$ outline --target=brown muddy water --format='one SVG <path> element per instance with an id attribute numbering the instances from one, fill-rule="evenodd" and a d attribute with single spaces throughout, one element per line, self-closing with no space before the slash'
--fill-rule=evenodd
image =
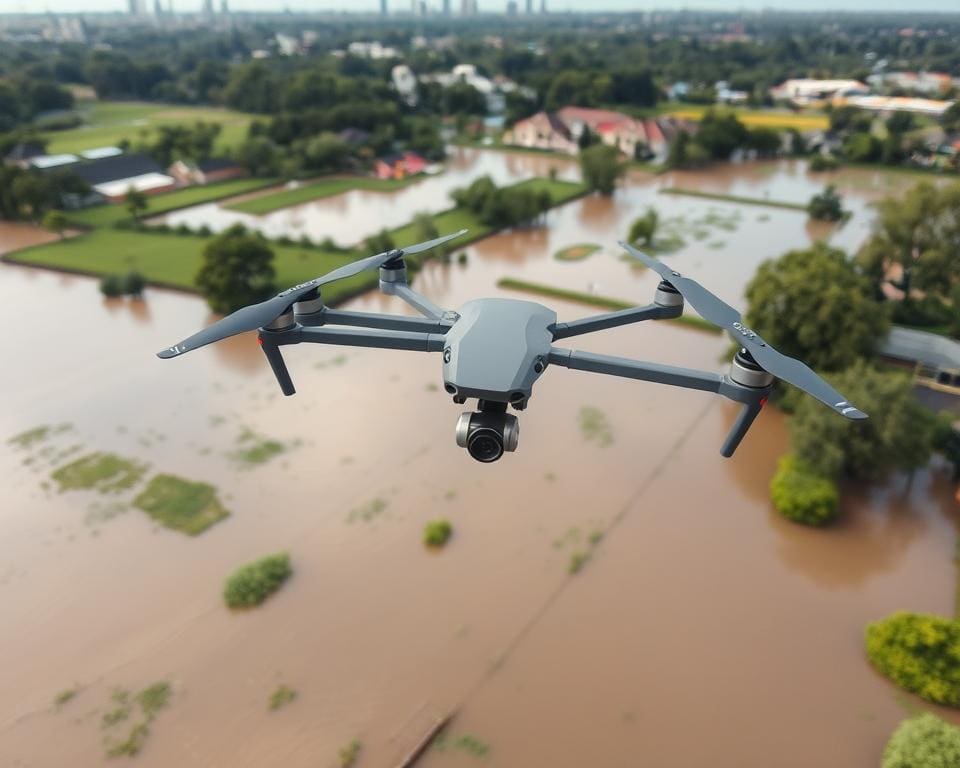
<path id="1" fill-rule="evenodd" d="M 523 415 L 519 451 L 492 466 L 479 465 L 454 445 L 453 428 L 460 410 L 442 392 L 437 355 L 305 346 L 287 353 L 299 394 L 283 399 L 250 335 L 167 362 L 152 354 L 212 319 L 200 299 L 151 289 L 143 302 L 103 300 L 94 281 L 0 264 L 0 315 L 8 328 L 0 438 L 45 424 L 72 426 L 29 449 L 0 441 L 0 606 L 0 766 L 52 766 L 105 764 L 102 721 L 114 689 L 139 690 L 161 679 L 173 684 L 172 703 L 152 722 L 139 766 L 336 766 L 338 750 L 355 738 L 363 742 L 358 766 L 392 766 L 434 713 L 459 708 L 444 749 L 430 750 L 423 766 L 877 766 L 885 739 L 909 709 L 926 706 L 873 673 L 862 652 L 864 624 L 900 608 L 948 614 L 953 606 L 955 510 L 945 472 L 935 467 L 879 487 L 850 489 L 841 525 L 819 532 L 788 524 L 771 510 L 765 489 L 787 438 L 777 411 L 764 413 L 733 460 L 718 455 L 735 408 L 709 395 L 557 369 L 547 371 Z M 804 215 L 655 194 L 654 184 L 696 184 L 686 173 L 683 180 L 636 175 L 613 201 L 582 199 L 551 213 L 549 230 L 504 233 L 469 247 L 467 265 L 428 264 L 416 285 L 444 307 L 490 293 L 504 274 L 648 302 L 655 281 L 618 259 L 611 244 L 650 199 L 691 221 L 711 208 L 739 210 L 740 222 L 716 251 L 693 239 L 670 259 L 735 301 L 759 260 L 810 242 Z M 150 463 L 150 469 L 215 484 L 232 516 L 195 539 L 158 527 L 128 503 L 135 493 L 55 492 L 48 474 L 69 456 L 104 450 Z M 680 327 L 649 323 L 571 340 L 569 346 L 709 369 L 719 368 L 725 340 Z M 222 605 L 222 579 L 236 565 L 278 549 L 290 551 L 295 576 L 256 610 L 233 614 Z M 788 183 L 800 198 L 820 183 L 786 162 L 769 171 L 724 172 L 715 183 L 740 194 L 762 193 L 764 183 Z M 286 450 L 263 465 L 240 465 L 234 456 L 246 429 L 284 444 Z M 450 518 L 456 532 L 443 552 L 426 552 L 419 539 L 427 519 Z M 558 262 L 553 251 L 583 241 L 604 243 L 604 251 L 579 263 Z M 404 311 L 393 299 L 373 294 L 351 302 L 352 309 Z M 601 410 L 607 428 L 587 435 L 578 424 L 583 406 Z M 272 713 L 266 701 L 280 683 L 298 690 L 297 700 Z M 580 573 L 567 574 L 572 555 L 590 554 Z M 58 708 L 53 697 L 74 685 L 80 692 Z M 561 321 L 588 313 L 560 302 Z M 857 197 L 863 218 L 873 190 Z"/>

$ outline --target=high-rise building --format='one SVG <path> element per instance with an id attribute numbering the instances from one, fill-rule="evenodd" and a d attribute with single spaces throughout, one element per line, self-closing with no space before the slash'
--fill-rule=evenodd
<path id="1" fill-rule="evenodd" d="M 380 13 L 385 16 L 388 15 L 388 0 L 380 0 Z"/>
<path id="2" fill-rule="evenodd" d="M 517 0 L 508 0 L 506 8 L 506 12 L 508 16 L 513 16 L 517 15 L 518 9 Z"/>
<path id="3" fill-rule="evenodd" d="M 146 11 L 146 0 L 128 0 L 128 10 L 131 15 L 143 15 Z"/>
<path id="4" fill-rule="evenodd" d="M 533 13 L 533 0 L 526 0 L 526 14 L 529 14 L 528 15 Z"/>
<path id="5" fill-rule="evenodd" d="M 154 14 L 158 17 L 164 16 L 165 10 L 162 5 L 161 0 L 154 0 Z"/>
<path id="6" fill-rule="evenodd" d="M 547 14 L 547 4 L 546 0 L 541 0 L 540 12 L 543 14 Z"/>
<path id="7" fill-rule="evenodd" d="M 477 0 L 461 0 L 461 15 L 467 16 L 468 15 L 476 15 L 478 12 L 478 7 Z"/>
<path id="8" fill-rule="evenodd" d="M 223 15 L 228 15 L 229 11 L 228 0 L 221 0 L 220 5 L 220 13 Z"/>
<path id="9" fill-rule="evenodd" d="M 443 15 L 448 16 L 451 14 L 451 0 L 443 0 L 443 5 L 442 7 Z"/>
<path id="10" fill-rule="evenodd" d="M 213 0 L 204 0 L 203 5 L 203 13 L 208 16 L 214 14 Z"/>

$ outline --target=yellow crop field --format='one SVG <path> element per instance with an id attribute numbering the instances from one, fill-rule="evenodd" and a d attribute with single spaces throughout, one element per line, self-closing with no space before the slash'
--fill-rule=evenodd
<path id="1" fill-rule="evenodd" d="M 794 128 L 801 131 L 816 130 L 826 130 L 829 126 L 829 121 L 826 115 L 812 112 L 798 113 L 783 111 L 739 109 L 734 109 L 735 114 L 747 127 L 766 127 L 780 129 Z M 700 120 L 707 107 L 690 106 L 671 111 L 667 115 L 678 118 L 696 121 Z"/>

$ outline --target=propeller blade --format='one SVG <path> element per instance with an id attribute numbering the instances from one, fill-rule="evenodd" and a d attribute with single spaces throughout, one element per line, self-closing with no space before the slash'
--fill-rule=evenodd
<path id="1" fill-rule="evenodd" d="M 781 353 L 767 343 L 757 334 L 743 324 L 740 313 L 692 279 L 683 276 L 658 260 L 621 241 L 620 245 L 633 257 L 652 269 L 679 291 L 686 301 L 706 320 L 725 330 L 735 341 L 748 351 L 762 368 L 774 376 L 795 386 L 823 403 L 840 415 L 853 420 L 866 419 L 867 415 L 852 405 L 836 390 L 804 363 Z"/>
<path id="2" fill-rule="evenodd" d="M 455 233 L 401 249 L 395 249 L 346 264 L 320 277 L 287 289 L 271 299 L 242 308 L 173 346 L 158 352 L 157 356 L 162 359 L 169 359 L 214 342 L 268 325 L 309 292 L 326 284 L 353 276 L 367 270 L 376 268 L 389 261 L 410 254 L 423 252 L 462 235 L 468 231 L 464 229 Z"/>

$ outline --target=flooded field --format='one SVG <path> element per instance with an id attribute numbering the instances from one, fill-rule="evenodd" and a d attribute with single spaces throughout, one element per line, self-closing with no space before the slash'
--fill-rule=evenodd
<path id="1" fill-rule="evenodd" d="M 821 532 L 792 525 L 771 511 L 765 489 L 786 440 L 784 420 L 772 409 L 761 417 L 732 461 L 720 459 L 719 447 L 736 409 L 708 395 L 554 368 L 543 377 L 521 419 L 520 450 L 492 466 L 478 465 L 453 443 L 458 407 L 442 391 L 438 355 L 306 346 L 286 353 L 299 394 L 283 399 L 250 334 L 169 362 L 153 354 L 213 319 L 200 299 L 155 290 L 140 302 L 101 299 L 96 281 L 0 264 L 0 318 L 21 331 L 9 335 L 0 424 L 0 472 L 5 490 L 0 512 L 0 646 L 9 662 L 0 668 L 0 765 L 42 767 L 105 764 L 117 690 L 136 692 L 162 680 L 173 686 L 169 705 L 153 719 L 135 766 L 336 766 L 338 751 L 356 739 L 362 743 L 358 766 L 394 766 L 435 713 L 458 709 L 444 746 L 425 755 L 423 766 L 877 766 L 885 739 L 908 710 L 923 705 L 871 671 L 863 652 L 864 625 L 897 609 L 950 613 L 953 603 L 956 513 L 946 472 L 935 467 L 878 488 L 850 488 L 841 525 Z M 612 245 L 648 203 L 690 235 L 667 259 L 736 302 L 757 262 L 811 241 L 804 214 L 657 194 L 658 186 L 692 186 L 802 202 L 822 183 L 791 162 L 707 174 L 635 175 L 612 201 L 586 197 L 550 213 L 549 229 L 500 234 L 469 247 L 467 265 L 427 264 L 416 285 L 443 307 L 497 292 L 496 279 L 506 275 L 648 302 L 656 281 L 621 260 Z M 720 368 L 725 339 L 672 325 L 648 323 L 570 340 L 569 346 L 709 369 Z M 213 484 L 231 516 L 194 539 L 159 526 L 130 502 L 156 472 Z M 290 552 L 295 575 L 278 593 L 257 609 L 233 614 L 223 606 L 222 581 L 236 565 L 281 549 Z M 55 468 L 97 451 L 148 465 L 137 485 L 114 492 L 58 489 Z M 856 215 L 834 238 L 849 248 L 863 235 L 880 185 L 847 171 L 837 177 Z M 443 551 L 427 552 L 421 542 L 423 524 L 441 516 L 453 522 L 454 536 Z M 581 262 L 559 262 L 552 253 L 578 242 L 600 242 L 604 249 Z M 394 299 L 372 294 L 350 302 L 354 309 L 406 312 Z M 292 703 L 270 712 L 267 701 L 280 684 L 298 692 Z M 253 439 L 278 446 L 260 463 L 243 450 Z M 601 431 L 581 429 L 583 408 L 600 411 Z M 5 441 L 44 425 L 54 427 L 33 440 Z M 589 313 L 556 302 L 561 321 Z"/>

